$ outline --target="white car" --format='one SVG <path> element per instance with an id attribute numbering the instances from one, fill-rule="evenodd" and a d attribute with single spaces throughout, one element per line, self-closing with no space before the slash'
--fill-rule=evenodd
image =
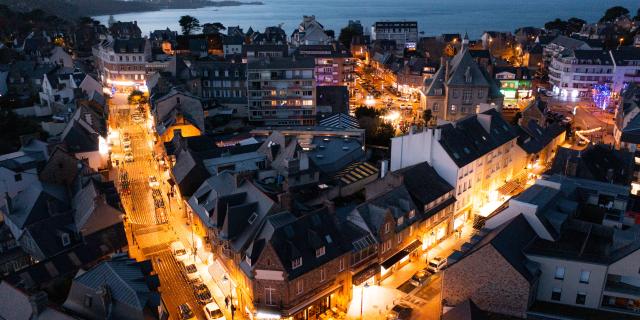
<path id="1" fill-rule="evenodd" d="M 436 273 L 442 269 L 446 264 L 447 260 L 444 258 L 440 257 L 436 257 L 432 259 L 428 262 L 427 270 L 430 272 L 435 273 Z"/>
<path id="2" fill-rule="evenodd" d="M 220 309 L 216 303 L 212 302 L 207 304 L 203 307 L 203 309 L 207 320 L 225 320 L 224 314 L 223 313 Z"/>
<path id="3" fill-rule="evenodd" d="M 126 154 L 125 152 L 124 158 L 125 162 L 133 162 L 134 160 L 133 154 L 131 152 L 127 152 Z"/>
<path id="4" fill-rule="evenodd" d="M 122 143 L 125 148 L 131 146 L 131 140 L 128 138 L 126 138 L 122 140 Z"/>
<path id="5" fill-rule="evenodd" d="M 150 187 L 156 189 L 154 188 L 159 188 L 160 184 L 155 176 L 149 176 L 148 181 Z"/>
<path id="6" fill-rule="evenodd" d="M 184 268 L 183 269 L 188 280 L 191 281 L 197 281 L 200 277 L 199 273 L 196 266 L 193 262 L 193 259 L 185 259 L 182 263 Z"/>
<path id="7" fill-rule="evenodd" d="M 176 241 L 172 243 L 171 244 L 171 249 L 174 256 L 178 261 L 183 261 L 189 257 L 190 255 L 189 250 L 185 248 L 181 241 Z"/>

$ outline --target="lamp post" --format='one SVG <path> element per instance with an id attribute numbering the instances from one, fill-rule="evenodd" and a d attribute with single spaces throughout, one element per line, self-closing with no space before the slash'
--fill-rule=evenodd
<path id="1" fill-rule="evenodd" d="M 235 309 L 233 301 L 233 299 L 232 284 L 230 278 L 228 278 L 226 274 L 223 276 L 223 280 L 229 282 L 229 286 L 230 292 L 229 297 L 231 308 L 230 306 L 231 314 L 231 319 L 233 320 L 234 318 L 234 313 Z"/>
<path id="2" fill-rule="evenodd" d="M 361 304 L 360 315 L 360 319 L 363 320 L 363 305 L 364 289 L 369 287 L 368 283 L 365 283 L 362 288 L 361 291 Z"/>

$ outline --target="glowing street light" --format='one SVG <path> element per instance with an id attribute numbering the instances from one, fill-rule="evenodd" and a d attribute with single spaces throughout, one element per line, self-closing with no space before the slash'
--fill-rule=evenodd
<path id="1" fill-rule="evenodd" d="M 369 285 L 370 284 L 366 283 L 362 286 L 361 293 L 361 302 L 360 315 L 360 319 L 363 320 L 363 303 L 364 293 L 365 289 L 369 287 Z"/>

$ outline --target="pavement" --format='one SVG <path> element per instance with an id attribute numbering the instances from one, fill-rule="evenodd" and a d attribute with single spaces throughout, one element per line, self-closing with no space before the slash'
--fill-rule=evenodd
<path id="1" fill-rule="evenodd" d="M 362 311 L 362 319 L 381 320 L 385 319 L 388 312 L 397 304 L 401 303 L 414 308 L 412 319 L 440 320 L 441 301 L 440 294 L 442 282 L 439 274 L 432 275 L 421 287 L 416 287 L 408 282 L 416 272 L 426 267 L 426 261 L 437 256 L 446 257 L 459 248 L 472 237 L 475 232 L 472 226 L 472 222 L 467 222 L 462 228 L 462 234 L 459 238 L 455 233 L 431 249 L 418 259 L 407 264 L 382 281 L 379 285 L 374 285 L 366 287 L 360 286 L 354 287 L 353 296 L 347 312 L 347 319 L 360 320 Z"/>

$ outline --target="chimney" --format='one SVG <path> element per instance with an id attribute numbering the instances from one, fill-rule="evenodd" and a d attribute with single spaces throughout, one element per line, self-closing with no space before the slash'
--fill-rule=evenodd
<path id="1" fill-rule="evenodd" d="M 292 207 L 292 203 L 293 201 L 290 193 L 289 192 L 286 192 L 278 194 L 278 202 L 282 208 L 282 209 L 286 210 L 291 211 Z"/>
<path id="2" fill-rule="evenodd" d="M 328 213 L 334 215 L 336 211 L 336 207 L 334 202 L 330 200 L 327 199 L 323 201 L 324 205 L 327 209 Z"/>
<path id="3" fill-rule="evenodd" d="M 48 297 L 46 292 L 42 291 L 38 291 L 33 295 L 29 296 L 29 302 L 31 306 L 32 310 L 32 318 L 39 318 L 38 315 L 42 314 L 46 309 L 48 305 Z"/>
<path id="4" fill-rule="evenodd" d="M 380 178 L 384 178 L 386 175 L 388 171 L 388 160 L 382 160 L 380 166 Z"/>
<path id="5" fill-rule="evenodd" d="M 567 162 L 565 170 L 565 176 L 575 177 L 577 173 L 577 169 L 579 161 L 579 157 L 572 157 L 567 160 Z"/>

